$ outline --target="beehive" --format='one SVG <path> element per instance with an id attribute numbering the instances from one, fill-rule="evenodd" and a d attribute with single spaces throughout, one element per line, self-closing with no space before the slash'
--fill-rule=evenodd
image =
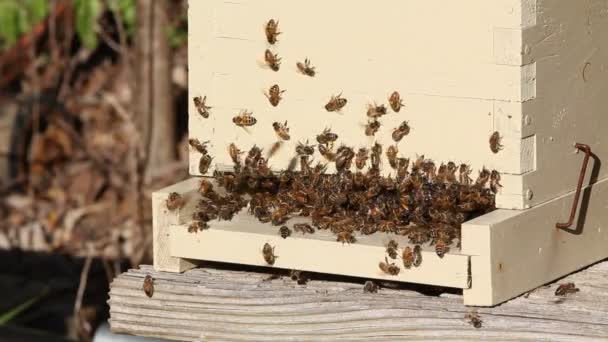
<path id="1" fill-rule="evenodd" d="M 399 144 L 400 155 L 413 158 L 420 153 L 433 160 L 464 162 L 478 170 L 484 167 L 500 171 L 502 187 L 495 200 L 500 209 L 465 223 L 462 228 L 462 250 L 452 250 L 442 260 L 425 248 L 423 267 L 391 277 L 381 274 L 378 267 L 388 236 L 375 235 L 345 246 L 322 234 L 281 240 L 274 227 L 263 225 L 241 213 L 232 221 L 214 222 L 209 230 L 195 235 L 186 232 L 196 197 L 196 178 L 154 194 L 154 250 L 156 269 L 180 272 L 194 265 L 193 259 L 264 265 L 260 248 L 266 241 L 276 246 L 278 267 L 464 288 L 464 303 L 470 305 L 494 305 L 606 257 L 608 188 L 607 172 L 600 162 L 608 148 L 604 131 L 608 126 L 608 118 L 602 111 L 608 102 L 608 2 L 597 0 L 573 1 L 559 0 L 475 0 L 460 2 L 405 0 L 365 2 L 311 0 L 302 4 L 280 1 L 209 1 L 189 2 L 189 48 L 190 96 L 206 96 L 210 115 L 204 119 L 190 103 L 190 135 L 209 142 L 208 149 L 214 159 L 207 175 L 232 166 L 226 147 L 233 142 L 245 151 L 255 144 L 267 150 L 277 139 L 271 123 L 288 121 L 292 138 L 269 160 L 273 170 L 287 169 L 298 141 L 311 140 L 327 126 L 340 136 L 340 142 L 357 147 L 378 143 L 389 146 L 393 129 L 406 119 L 412 130 Z M 386 103 L 389 95 L 398 89 L 406 104 L 400 112 L 386 115 L 375 138 L 363 134 L 368 103 Z M 587 143 L 593 152 L 576 221 L 570 230 L 556 229 L 555 223 L 568 219 L 584 155 L 574 143 Z M 164 203 L 170 191 L 182 193 L 189 203 L 177 213 L 168 212 Z M 279 19 L 281 34 L 275 45 L 268 44 L 263 29 L 270 18 Z M 244 109 L 252 112 L 258 123 L 246 129 L 234 126 L 232 118 Z M 340 113 L 329 113 L 323 107 L 331 96 L 341 93 L 349 101 Z M 264 93 L 274 83 L 286 90 L 278 107 L 271 106 Z M 266 48 L 283 58 L 279 71 L 271 71 L 263 62 Z M 315 78 L 299 74 L 295 64 L 309 58 L 317 71 Z M 500 133 L 503 150 L 493 154 L 487 141 L 494 132 Z M 200 154 L 191 152 L 191 173 L 197 177 Z"/>

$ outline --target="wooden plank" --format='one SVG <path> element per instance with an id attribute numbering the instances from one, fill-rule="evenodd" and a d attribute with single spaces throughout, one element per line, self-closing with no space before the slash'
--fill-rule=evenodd
<path id="1" fill-rule="evenodd" d="M 606 206 L 608 202 L 608 179 L 586 188 L 582 194 L 577 216 L 571 232 L 555 228 L 556 222 L 562 222 L 567 220 L 573 200 L 574 192 L 525 211 L 498 210 L 465 223 L 462 228 L 462 253 L 472 256 L 471 261 L 472 287 L 464 291 L 465 303 L 471 305 L 495 305 L 529 290 L 608 257 L 606 246 L 608 242 L 608 213 Z"/>
<path id="2" fill-rule="evenodd" d="M 317 231 L 313 234 L 293 233 L 291 237 L 284 239 L 278 235 L 278 227 L 261 223 L 251 215 L 242 211 L 234 217 L 232 221 L 209 221 L 211 229 L 196 233 L 187 232 L 188 224 L 171 226 L 170 235 L 170 251 L 174 257 L 261 266 L 268 266 L 263 257 L 262 248 L 266 242 L 275 248 L 275 253 L 278 257 L 273 267 L 288 269 L 296 269 L 324 273 L 345 275 L 462 288 L 469 287 L 468 265 L 469 257 L 461 254 L 455 248 L 441 259 L 437 256 L 432 247 L 426 246 L 422 252 L 423 262 L 420 267 L 404 268 L 400 257 L 393 261 L 402 269 L 397 276 L 384 274 L 377 265 L 386 258 L 386 245 L 391 238 L 397 241 L 401 248 L 410 245 L 404 237 L 393 234 L 377 233 L 368 236 L 357 235 L 357 242 L 350 245 L 337 242 L 335 236 L 330 231 Z M 293 218 L 289 223 L 307 222 Z"/>
<path id="3" fill-rule="evenodd" d="M 179 274 L 156 272 L 149 265 L 122 274 L 112 282 L 110 294 L 110 322 L 112 330 L 116 332 L 189 341 L 318 341 L 337 340 L 370 341 L 393 341 L 399 339 L 427 341 L 434 340 L 467 341 L 495 340 L 510 341 L 598 341 L 608 339 L 608 263 L 602 263 L 566 278 L 561 282 L 574 281 L 581 291 L 564 299 L 553 296 L 557 284 L 538 289 L 526 298 L 520 297 L 498 307 L 477 309 L 483 322 L 482 328 L 476 329 L 468 324 L 463 316 L 471 310 L 462 305 L 460 295 L 445 293 L 438 296 L 426 296 L 408 289 L 391 289 L 389 282 L 375 294 L 363 294 L 361 282 L 313 279 L 301 287 L 287 278 L 266 281 L 268 273 L 229 271 L 210 268 L 195 269 Z M 148 274 L 155 278 L 155 290 L 152 298 L 147 298 L 142 289 L 143 278 Z"/>

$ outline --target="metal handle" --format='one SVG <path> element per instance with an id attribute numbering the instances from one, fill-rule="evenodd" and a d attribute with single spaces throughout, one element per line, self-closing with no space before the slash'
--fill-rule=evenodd
<path id="1" fill-rule="evenodd" d="M 578 149 L 584 152 L 585 154 L 577 186 L 571 211 L 570 216 L 568 221 L 564 223 L 556 223 L 556 227 L 560 229 L 566 229 L 572 226 L 575 218 L 582 186 L 584 180 L 589 159 L 591 155 L 591 147 L 585 144 L 576 143 L 575 146 Z"/>

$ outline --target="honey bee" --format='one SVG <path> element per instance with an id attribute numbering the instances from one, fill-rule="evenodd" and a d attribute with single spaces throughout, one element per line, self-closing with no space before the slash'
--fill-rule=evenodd
<path id="1" fill-rule="evenodd" d="M 375 143 L 371 150 L 371 160 L 372 168 L 374 169 L 378 169 L 380 164 L 382 152 L 382 147 L 379 143 Z"/>
<path id="2" fill-rule="evenodd" d="M 365 135 L 368 136 L 374 136 L 377 132 L 379 129 L 381 125 L 379 121 L 375 119 L 372 119 L 371 121 L 370 119 L 365 127 Z"/>
<path id="3" fill-rule="evenodd" d="M 469 165 L 463 163 L 463 164 L 460 165 L 459 170 L 459 180 L 460 184 L 466 185 L 470 185 L 470 184 L 472 180 L 470 177 L 470 173 L 471 175 L 472 171 Z"/>
<path id="4" fill-rule="evenodd" d="M 235 143 L 231 143 L 228 148 L 229 154 L 234 164 L 236 165 L 240 164 L 240 156 L 243 152 L 239 150 Z"/>
<path id="5" fill-rule="evenodd" d="M 491 176 L 491 174 L 489 170 L 485 169 L 485 166 L 479 173 L 479 175 L 475 183 L 476 186 L 481 188 L 485 187 Z"/>
<path id="6" fill-rule="evenodd" d="M 564 297 L 570 294 L 573 294 L 580 291 L 581 290 L 576 287 L 575 283 L 569 282 L 571 283 L 567 283 L 559 285 L 555 292 L 555 296 L 559 296 Z"/>
<path id="7" fill-rule="evenodd" d="M 364 293 L 377 293 L 378 291 L 378 286 L 375 282 L 371 281 L 366 281 L 364 285 Z"/>
<path id="8" fill-rule="evenodd" d="M 501 142 L 502 139 L 498 131 L 495 131 L 490 137 L 489 142 L 491 151 L 496 154 L 497 153 L 504 148 Z"/>
<path id="9" fill-rule="evenodd" d="M 142 287 L 145 294 L 150 298 L 153 296 L 154 292 L 154 285 L 155 279 L 149 275 L 146 275 L 145 279 L 144 277 L 143 287 Z"/>
<path id="10" fill-rule="evenodd" d="M 296 153 L 301 156 L 309 156 L 313 154 L 314 152 L 314 147 L 310 145 L 308 145 L 308 141 L 307 140 L 305 144 L 298 142 L 298 144 L 296 147 Z"/>
<path id="11" fill-rule="evenodd" d="M 174 211 L 183 207 L 185 203 L 185 201 L 181 195 L 175 192 L 171 192 L 168 196 L 168 198 L 166 201 L 166 205 L 168 210 L 170 211 Z"/>
<path id="12" fill-rule="evenodd" d="M 351 243 L 355 243 L 356 242 L 356 238 L 354 236 L 351 231 L 347 230 L 343 231 L 342 231 L 336 234 L 337 238 L 336 241 L 341 242 L 344 244 L 345 242 L 349 244 Z"/>
<path id="13" fill-rule="evenodd" d="M 300 72 L 305 75 L 312 77 L 314 77 L 316 73 L 315 68 L 310 65 L 310 63 L 309 59 L 305 59 L 304 63 L 298 62 L 296 64 L 297 67 Z"/>
<path id="14" fill-rule="evenodd" d="M 281 63 L 281 58 L 277 55 L 279 54 L 273 54 L 268 48 L 265 52 L 265 61 L 268 66 L 274 71 L 279 71 Z"/>
<path id="15" fill-rule="evenodd" d="M 439 258 L 443 258 L 445 254 L 445 253 L 449 251 L 449 247 L 446 242 L 445 239 L 439 238 L 435 243 L 435 251 L 436 253 Z"/>
<path id="16" fill-rule="evenodd" d="M 287 226 L 282 226 L 279 230 L 279 234 L 282 238 L 286 239 L 287 237 L 291 236 L 292 232 Z"/>
<path id="17" fill-rule="evenodd" d="M 274 264 L 277 257 L 274 253 L 274 247 L 272 247 L 269 243 L 265 243 L 263 247 L 263 257 L 267 264 L 272 265 Z"/>
<path id="18" fill-rule="evenodd" d="M 414 256 L 413 261 L 413 265 L 414 267 L 418 267 L 421 265 L 422 261 L 422 257 L 421 246 L 419 245 L 415 245 L 413 251 Z"/>
<path id="19" fill-rule="evenodd" d="M 278 28 L 279 20 L 275 21 L 274 19 L 270 19 L 267 23 L 265 29 L 265 33 L 268 43 L 273 45 L 277 42 L 277 38 L 280 33 L 281 35 L 281 33 Z"/>
<path id="20" fill-rule="evenodd" d="M 315 231 L 313 227 L 309 224 L 305 223 L 298 223 L 293 225 L 293 230 L 296 232 L 300 232 L 303 234 L 313 234 Z"/>
<path id="21" fill-rule="evenodd" d="M 476 311 L 473 311 L 466 314 L 465 315 L 465 319 L 467 319 L 471 325 L 478 329 L 482 327 L 482 324 L 483 322 L 480 317 Z"/>
<path id="22" fill-rule="evenodd" d="M 271 105 L 275 107 L 278 106 L 278 105 L 282 98 L 282 94 L 287 90 L 280 90 L 280 87 L 276 84 L 272 85 L 269 90 L 265 95 L 268 99 Z"/>
<path id="23" fill-rule="evenodd" d="M 213 186 L 211 182 L 205 179 L 201 179 L 199 186 L 198 192 L 202 195 L 204 196 L 212 192 L 213 192 Z"/>
<path id="24" fill-rule="evenodd" d="M 397 255 L 398 243 L 394 240 L 390 240 L 387 245 L 386 250 L 387 253 L 391 259 L 396 259 L 398 254 Z"/>
<path id="25" fill-rule="evenodd" d="M 199 231 L 200 230 L 201 231 L 209 228 L 209 224 L 208 226 L 207 222 L 201 221 L 194 221 L 189 225 L 188 230 L 188 232 L 191 233 L 195 233 Z"/>
<path id="26" fill-rule="evenodd" d="M 355 157 L 355 153 L 354 152 L 351 148 L 344 146 L 343 146 L 338 149 L 337 154 L 336 161 L 335 159 L 336 168 L 338 171 L 347 170 L 351 167 L 353 158 Z"/>
<path id="27" fill-rule="evenodd" d="M 500 183 L 500 175 L 497 170 L 492 170 L 490 176 L 490 188 L 493 193 L 496 194 L 498 193 L 500 187 L 502 187 L 502 185 Z"/>
<path id="28" fill-rule="evenodd" d="M 274 156 L 282 146 L 283 142 L 279 140 L 272 145 L 268 152 L 268 158 L 270 158 Z"/>
<path id="29" fill-rule="evenodd" d="M 209 142 L 210 141 L 200 142 L 198 139 L 194 138 L 190 138 L 188 141 L 190 146 L 191 146 L 198 152 L 204 155 L 208 153 L 207 149 L 207 145 Z"/>
<path id="30" fill-rule="evenodd" d="M 390 106 L 394 112 L 399 112 L 400 110 L 404 105 L 400 96 L 399 92 L 395 91 L 390 95 L 389 100 L 389 102 Z"/>
<path id="31" fill-rule="evenodd" d="M 287 122 L 286 120 L 284 124 L 277 122 L 273 122 L 273 127 L 275 131 L 275 132 L 279 138 L 286 141 L 290 140 L 289 128 L 287 126 Z"/>
<path id="32" fill-rule="evenodd" d="M 369 151 L 365 148 L 360 148 L 357 153 L 355 157 L 355 164 L 357 168 L 357 169 L 361 170 L 364 168 L 368 158 Z"/>
<path id="33" fill-rule="evenodd" d="M 407 158 L 398 158 L 397 163 L 397 180 L 403 180 L 408 175 L 409 159 Z"/>
<path id="34" fill-rule="evenodd" d="M 197 96 L 193 98 L 193 100 L 194 104 L 199 114 L 204 118 L 208 118 L 210 113 L 209 114 L 209 109 L 213 108 L 205 104 L 206 100 L 207 97 L 205 96 L 201 98 L 200 96 Z"/>
<path id="35" fill-rule="evenodd" d="M 254 145 L 249 151 L 247 156 L 245 160 L 245 165 L 251 167 L 255 166 L 258 162 L 262 155 L 262 150 L 258 147 Z"/>
<path id="36" fill-rule="evenodd" d="M 213 159 L 214 158 L 207 154 L 206 154 L 202 156 L 201 157 L 199 161 L 199 172 L 204 175 L 205 174 L 207 173 Z"/>
<path id="37" fill-rule="evenodd" d="M 379 267 L 383 272 L 387 274 L 397 276 L 400 272 L 400 268 L 394 263 L 389 263 L 388 259 L 389 258 L 385 257 L 385 262 L 381 262 L 379 263 Z"/>
<path id="38" fill-rule="evenodd" d="M 336 157 L 336 155 L 327 145 L 323 144 L 318 144 L 318 149 L 320 154 L 329 161 L 335 161 Z"/>
<path id="39" fill-rule="evenodd" d="M 347 103 L 347 99 L 341 97 L 342 93 L 340 93 L 340 94 L 336 96 L 332 96 L 331 98 L 325 106 L 325 109 L 329 112 L 333 112 L 341 110 Z"/>
<path id="40" fill-rule="evenodd" d="M 389 164 L 393 169 L 397 169 L 398 165 L 398 160 L 397 156 L 398 152 L 398 149 L 396 145 L 392 145 L 387 149 L 386 154 Z"/>
<path id="41" fill-rule="evenodd" d="M 246 110 L 242 110 L 239 114 L 240 115 L 234 116 L 232 120 L 234 124 L 240 127 L 247 127 L 255 125 L 257 123 L 257 119 L 251 115 L 253 115 L 253 113 L 251 112 L 247 112 Z"/>
<path id="42" fill-rule="evenodd" d="M 378 106 L 378 105 L 374 103 L 375 104 L 368 104 L 367 116 L 372 119 L 376 119 L 386 114 L 387 114 L 387 110 L 385 106 L 383 105 Z"/>
<path id="43" fill-rule="evenodd" d="M 412 266 L 414 262 L 414 257 L 415 259 L 414 253 L 411 247 L 407 246 L 403 249 L 402 255 L 403 263 L 403 264 L 406 269 L 410 269 Z"/>
<path id="44" fill-rule="evenodd" d="M 325 145 L 334 143 L 338 138 L 338 135 L 332 132 L 330 128 L 325 128 L 324 131 L 316 136 L 316 139 L 319 144 L 325 144 Z"/>
<path id="45" fill-rule="evenodd" d="M 308 282 L 309 278 L 307 274 L 307 273 L 304 272 L 299 270 L 290 270 L 289 274 L 291 279 L 291 280 L 296 281 L 298 285 L 304 285 Z"/>
<path id="46" fill-rule="evenodd" d="M 410 128 L 407 121 L 403 121 L 398 128 L 393 129 L 392 137 L 395 142 L 398 142 L 402 140 L 402 138 L 410 133 Z"/>

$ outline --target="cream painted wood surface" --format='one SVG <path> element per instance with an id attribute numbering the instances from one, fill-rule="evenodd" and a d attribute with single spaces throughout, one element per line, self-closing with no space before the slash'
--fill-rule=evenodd
<path id="1" fill-rule="evenodd" d="M 604 180 L 584 189 L 575 222 L 570 232 L 555 228 L 555 223 L 567 221 L 575 194 L 571 193 L 525 211 L 511 210 L 498 210 L 465 223 L 462 228 L 462 253 L 471 256 L 472 287 L 464 291 L 465 305 L 495 305 L 529 290 L 608 257 L 608 180 Z"/>
<path id="2" fill-rule="evenodd" d="M 369 341 L 393 341 L 397 340 L 420 341 L 605 341 L 608 337 L 608 263 L 604 262 L 567 277 L 559 282 L 532 292 L 527 298 L 520 297 L 494 308 L 477 308 L 484 325 L 479 329 L 474 328 L 463 318 L 471 309 L 464 306 L 459 294 L 444 293 L 439 296 L 426 296 L 410 289 L 391 289 L 383 286 L 377 294 L 363 294 L 363 280 L 323 281 L 313 278 L 307 285 L 299 286 L 287 278 L 265 281 L 269 275 L 264 273 L 231 271 L 208 268 L 193 269 L 183 274 L 155 272 L 149 265 L 124 273 L 112 282 L 110 294 L 110 325 L 114 332 L 189 341 L 326 341 L 330 340 Z M 558 284 L 573 281 L 581 291 L 564 299 L 553 296 Z M 142 290 L 143 278 L 148 274 L 155 278 L 155 290 L 152 298 L 148 298 Z"/>

